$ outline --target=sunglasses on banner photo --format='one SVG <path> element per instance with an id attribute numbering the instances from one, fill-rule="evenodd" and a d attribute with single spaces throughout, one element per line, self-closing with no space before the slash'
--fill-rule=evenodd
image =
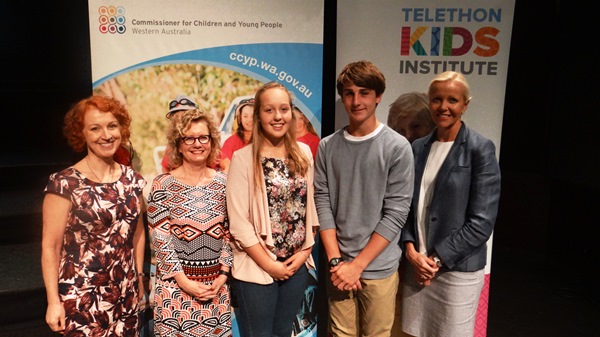
<path id="1" fill-rule="evenodd" d="M 249 99 L 244 99 L 239 102 L 239 105 L 251 104 L 253 105 L 255 101 L 255 99 L 253 98 L 247 98 Z"/>
<path id="2" fill-rule="evenodd" d="M 237 117 L 240 113 L 243 107 L 249 105 L 253 106 L 255 102 L 255 99 L 253 98 L 249 98 L 247 99 L 243 99 L 237 104 L 236 111 L 236 115 Z"/>
<path id="3" fill-rule="evenodd" d="M 174 100 L 169 103 L 169 109 L 172 109 L 180 105 L 191 106 L 197 108 L 197 105 L 193 102 L 190 100 L 186 98 L 183 98 L 179 100 Z"/>

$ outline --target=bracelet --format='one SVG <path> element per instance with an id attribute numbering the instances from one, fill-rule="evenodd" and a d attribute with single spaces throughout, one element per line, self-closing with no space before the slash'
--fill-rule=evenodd
<path id="1" fill-rule="evenodd" d="M 302 254 L 305 258 L 306 259 L 308 259 L 308 255 L 305 254 L 303 250 L 300 250 L 300 254 L 301 252 Z"/>
<path id="2" fill-rule="evenodd" d="M 224 275 L 228 278 L 230 278 L 231 277 L 231 273 L 228 271 L 223 270 L 219 270 L 218 274 L 220 275 Z"/>
<path id="3" fill-rule="evenodd" d="M 147 275 L 143 272 L 140 272 L 136 275 L 139 277 L 144 277 Z"/>

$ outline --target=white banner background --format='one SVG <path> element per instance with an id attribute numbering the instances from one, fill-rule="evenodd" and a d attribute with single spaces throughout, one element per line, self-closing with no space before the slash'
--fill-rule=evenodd
<path id="1" fill-rule="evenodd" d="M 166 142 L 167 119 L 165 115 L 169 101 L 179 94 L 186 94 L 196 100 L 201 107 L 212 112 L 220 120 L 227 120 L 232 110 L 231 103 L 243 96 L 252 95 L 263 82 L 277 81 L 286 85 L 294 96 L 294 104 L 298 105 L 320 134 L 321 126 L 324 0 L 287 1 L 269 0 L 246 1 L 240 0 L 217 1 L 213 0 L 89 0 L 90 32 L 93 92 L 115 96 L 126 103 L 132 116 L 132 141 L 138 160 L 134 165 L 150 183 L 161 170 L 156 153 Z M 314 279 L 306 293 L 306 300 L 296 322 L 294 336 L 316 336 L 316 313 L 313 304 L 317 274 L 312 272 Z M 234 336 L 239 334 L 234 320 Z M 225 136 L 230 131 L 222 127 L 222 131 Z"/>
<path id="2" fill-rule="evenodd" d="M 463 118 L 467 125 L 493 141 L 499 155 L 510 43 L 514 10 L 514 0 L 463 0 L 459 1 L 425 0 L 338 0 L 336 68 L 338 74 L 347 63 L 365 59 L 372 62 L 386 75 L 386 90 L 376 112 L 379 121 L 386 123 L 390 104 L 401 94 L 411 91 L 427 92 L 429 81 L 437 74 L 445 70 L 461 71 L 460 64 L 466 64 L 466 69 L 474 69 L 469 73 L 464 72 L 471 87 L 472 100 Z M 492 237 L 488 242 L 488 262 L 486 268 L 486 284 L 482 292 L 475 335 L 485 337 L 487 324 L 487 304 L 491 267 Z M 444 28 L 454 28 L 455 32 L 462 31 L 467 37 L 472 37 L 472 46 L 462 52 L 455 51 L 455 55 L 445 55 L 443 51 L 444 43 L 448 43 L 444 34 Z M 348 124 L 347 116 L 338 96 L 336 104 L 336 129 Z M 441 27 L 439 55 L 435 55 L 436 44 L 432 42 L 432 32 L 435 27 Z M 410 40 L 402 39 L 402 29 L 409 30 L 413 42 L 419 42 L 424 51 L 418 54 Z M 460 35 L 454 35 L 450 44 L 452 48 L 465 47 L 467 42 Z M 433 64 L 437 62 L 456 62 L 459 68 L 435 69 Z M 406 66 L 408 62 L 421 64 L 416 72 L 407 71 Z M 475 50 L 487 51 L 489 55 L 479 56 Z M 423 34 L 419 36 L 418 29 L 423 29 Z M 403 47 L 407 54 L 400 53 Z"/>

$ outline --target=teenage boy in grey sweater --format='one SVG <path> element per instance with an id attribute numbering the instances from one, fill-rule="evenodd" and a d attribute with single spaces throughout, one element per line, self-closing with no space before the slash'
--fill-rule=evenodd
<path id="1" fill-rule="evenodd" d="M 397 243 L 408 214 L 413 192 L 414 171 L 412 151 L 408 140 L 376 119 L 375 111 L 385 89 L 385 76 L 369 61 L 359 61 L 348 64 L 337 77 L 337 89 L 349 118 L 349 125 L 320 141 L 315 168 L 315 198 L 320 224 L 320 235 L 329 263 L 327 286 L 331 333 L 335 336 L 390 336 L 394 318 L 394 312 L 399 280 L 398 267 L 402 252 Z"/>

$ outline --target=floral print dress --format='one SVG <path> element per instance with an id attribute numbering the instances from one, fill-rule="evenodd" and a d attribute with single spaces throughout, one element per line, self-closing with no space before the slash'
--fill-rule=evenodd
<path id="1" fill-rule="evenodd" d="M 306 213 L 307 191 L 306 180 L 300 176 L 294 177 L 290 176 L 289 167 L 287 163 L 287 159 L 273 158 L 268 158 L 262 157 L 262 163 L 263 171 L 268 199 L 270 220 L 272 228 L 272 235 L 276 246 L 271 250 L 279 259 L 284 260 L 300 250 L 306 238 Z"/>
<path id="2" fill-rule="evenodd" d="M 154 328 L 156 337 L 161 336 L 175 337 L 232 336 L 230 294 L 228 282 L 223 285 L 214 299 L 203 302 L 183 291 L 173 277 L 182 271 L 189 279 L 210 285 L 218 277 L 222 265 L 231 267 L 233 260 L 232 250 L 229 244 L 230 237 L 225 194 L 226 176 L 223 172 L 217 172 L 213 180 L 204 186 L 192 186 L 181 183 L 169 173 L 159 175 L 154 179 L 148 202 L 148 217 L 152 235 L 152 245 L 156 256 L 157 270 L 155 289 Z"/>
<path id="3" fill-rule="evenodd" d="M 75 168 L 71 167 L 51 175 L 45 189 L 45 193 L 53 193 L 68 199 L 72 203 L 65 232 L 59 267 L 59 294 L 65 309 L 66 317 L 64 336 L 98 337 L 103 336 L 138 336 L 138 281 L 134 260 L 134 235 L 141 212 L 140 208 L 143 189 L 146 184 L 144 178 L 130 167 L 121 165 L 122 174 L 116 182 L 108 183 L 100 183 L 90 180 Z"/>

